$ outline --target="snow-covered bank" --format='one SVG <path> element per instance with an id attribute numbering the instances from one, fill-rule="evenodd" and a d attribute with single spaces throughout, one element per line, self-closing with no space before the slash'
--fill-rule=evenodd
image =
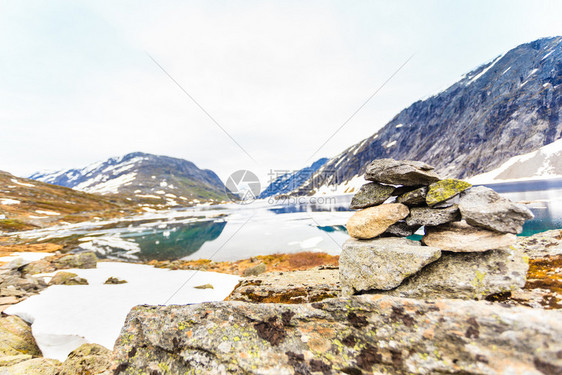
<path id="1" fill-rule="evenodd" d="M 468 181 L 473 184 L 481 184 L 503 182 L 526 181 L 562 178 L 562 138 L 545 146 L 535 151 L 525 154 L 516 156 L 511 158 L 494 170 L 471 177 Z"/>
<path id="2" fill-rule="evenodd" d="M 24 262 L 31 262 L 39 260 L 44 258 L 48 256 L 52 256 L 53 254 L 52 253 L 36 252 L 16 252 L 18 253 L 13 253 L 10 255 L 0 257 L 0 262 L 10 262 L 17 259 L 21 259 Z"/>
<path id="3" fill-rule="evenodd" d="M 97 343 L 112 349 L 127 315 L 131 308 L 140 304 L 188 304 L 222 300 L 228 296 L 239 280 L 237 276 L 208 272 L 158 269 L 151 266 L 112 262 L 100 262 L 97 269 L 71 269 L 66 271 L 75 273 L 88 280 L 89 285 L 67 286 L 51 286 L 39 294 L 7 309 L 5 313 L 19 316 L 32 324 L 32 331 L 44 356 L 64 361 L 70 352 L 85 342 Z M 102 284 L 111 276 L 129 281 L 125 284 L 111 285 Z M 194 289 L 195 285 L 212 284 L 215 289 Z M 53 276 L 53 273 L 36 276 Z"/>

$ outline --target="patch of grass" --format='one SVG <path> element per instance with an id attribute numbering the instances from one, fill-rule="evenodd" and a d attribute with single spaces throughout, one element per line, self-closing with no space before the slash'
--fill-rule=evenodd
<path id="1" fill-rule="evenodd" d="M 339 257 L 329 255 L 325 253 L 313 252 L 301 252 L 297 253 L 288 254 L 288 261 L 291 267 L 296 268 L 311 268 L 323 265 L 332 265 L 337 266 L 338 264 Z"/>
<path id="2" fill-rule="evenodd" d="M 543 306 L 546 308 L 558 309 L 562 308 L 562 301 L 559 297 L 562 293 L 562 274 L 560 270 L 562 267 L 562 255 L 557 255 L 553 256 L 548 256 L 541 258 L 531 259 L 529 263 L 529 269 L 527 275 L 527 282 L 524 289 L 544 289 L 550 291 L 550 293 L 544 297 Z"/>
<path id="3" fill-rule="evenodd" d="M 2 219 L 4 220 L 0 220 L 0 230 L 9 232 L 13 232 L 33 229 L 37 227 L 36 226 L 22 222 L 22 221 L 10 219 Z"/>

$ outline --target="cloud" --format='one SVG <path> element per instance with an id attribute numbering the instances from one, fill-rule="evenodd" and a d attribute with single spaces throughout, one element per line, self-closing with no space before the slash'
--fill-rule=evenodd
<path id="1" fill-rule="evenodd" d="M 460 2 L 454 5 L 376 2 L 300 1 L 273 2 L 253 1 L 227 2 L 188 1 L 147 2 L 143 1 L 79 2 L 54 1 L 33 3 L 33 7 L 14 2 L 0 14 L 0 48 L 9 54 L 0 64 L 0 100 L 5 104 L 0 109 L 1 169 L 26 175 L 36 170 L 74 167 L 135 150 L 186 158 L 201 167 L 215 170 L 224 181 L 235 169 L 252 169 L 264 181 L 269 169 L 300 169 L 315 150 L 415 51 L 416 56 L 343 130 L 318 153 L 317 157 L 334 155 L 375 132 L 404 107 L 454 81 L 460 75 L 509 48 L 543 32 L 557 30 L 555 17 L 546 24 L 534 21 L 526 13 L 527 2 L 510 7 L 510 19 L 496 20 L 491 10 L 479 18 L 478 4 Z M 257 166 L 147 57 L 147 51 L 258 161 Z M 527 25 L 514 36 L 509 35 L 513 22 Z M 488 32 L 503 27 L 507 36 Z M 552 10 L 534 9 L 529 12 L 552 14 Z"/>

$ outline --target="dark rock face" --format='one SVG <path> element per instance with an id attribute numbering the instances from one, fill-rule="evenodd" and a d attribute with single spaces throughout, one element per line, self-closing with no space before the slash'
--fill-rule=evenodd
<path id="1" fill-rule="evenodd" d="M 400 221 L 388 227 L 386 231 L 381 236 L 388 236 L 407 237 L 413 235 L 422 225 L 408 225 L 405 221 Z"/>
<path id="2" fill-rule="evenodd" d="M 372 373 L 415 374 L 503 374 L 525 370 L 528 374 L 559 373 L 562 368 L 561 349 L 562 324 L 559 313 L 520 307 L 507 307 L 487 302 L 444 300 L 433 302 L 371 295 L 327 300 L 316 303 L 299 305 L 257 304 L 238 302 L 221 302 L 182 306 L 136 306 L 129 314 L 115 347 L 115 355 L 111 370 L 115 374 L 162 373 L 265 374 L 290 374 L 335 373 L 358 374 Z"/>
<path id="3" fill-rule="evenodd" d="M 412 191 L 407 192 L 398 196 L 397 201 L 398 202 L 409 206 L 413 206 L 420 205 L 425 203 L 425 199 L 428 191 L 428 186 L 423 186 L 419 188 Z"/>
<path id="4" fill-rule="evenodd" d="M 444 177 L 465 178 L 494 169 L 511 157 L 535 150 L 560 138 L 562 131 L 561 111 L 562 105 L 562 37 L 542 39 L 516 47 L 505 54 L 475 69 L 443 92 L 422 101 L 418 101 L 398 114 L 384 127 L 372 136 L 349 148 L 327 162 L 319 171 L 325 184 L 340 184 L 366 172 L 366 167 L 372 160 L 384 158 L 422 161 L 434 166 L 436 171 Z M 300 190 L 312 191 L 322 184 L 319 180 L 310 179 Z"/>
<path id="5" fill-rule="evenodd" d="M 439 176 L 433 170 L 434 168 L 426 163 L 414 161 L 401 161 L 390 159 L 378 159 L 371 162 L 366 168 L 365 179 L 371 181 L 380 183 L 410 186 L 427 185 L 439 181 Z"/>
<path id="6" fill-rule="evenodd" d="M 297 171 L 288 172 L 280 176 L 271 176 L 274 181 L 269 181 L 269 185 L 261 192 L 258 198 L 261 199 L 282 194 L 286 194 L 298 189 L 304 183 L 313 176 L 313 174 L 329 160 L 328 158 L 321 158 L 315 162 L 310 166 Z"/>
<path id="7" fill-rule="evenodd" d="M 360 209 L 378 205 L 386 201 L 393 193 L 395 189 L 393 186 L 383 185 L 374 182 L 363 185 L 359 190 L 352 199 L 350 206 L 351 209 Z"/>
<path id="8" fill-rule="evenodd" d="M 82 169 L 74 169 L 46 174 L 37 173 L 29 177 L 32 179 L 93 193 L 108 194 L 113 194 L 117 193 L 130 196 L 143 195 L 162 196 L 161 200 L 165 200 L 165 194 L 172 194 L 176 196 L 175 200 L 179 203 L 186 203 L 178 197 L 182 196 L 188 199 L 209 199 L 222 200 L 227 199 L 225 186 L 219 178 L 213 171 L 200 169 L 192 162 L 181 159 L 138 152 L 134 152 L 124 156 L 111 158 L 105 161 L 88 166 Z M 124 183 L 119 184 L 116 190 L 103 185 L 109 182 L 117 183 L 118 179 L 122 179 Z"/>

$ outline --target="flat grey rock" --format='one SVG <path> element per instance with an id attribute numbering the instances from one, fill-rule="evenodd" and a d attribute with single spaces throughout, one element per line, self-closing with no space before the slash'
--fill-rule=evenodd
<path id="1" fill-rule="evenodd" d="M 388 290 L 396 287 L 401 284 L 404 279 L 414 274 L 428 264 L 437 260 L 441 255 L 440 249 L 425 246 L 421 246 L 420 242 L 401 238 L 381 238 L 367 241 L 350 239 L 345 242 L 340 257 L 340 279 L 343 290 L 349 294 L 373 289 Z"/>
<path id="2" fill-rule="evenodd" d="M 363 185 L 359 190 L 352 199 L 350 206 L 351 209 L 360 209 L 378 205 L 386 201 L 393 193 L 395 189 L 393 186 L 383 185 L 373 182 Z"/>
<path id="3" fill-rule="evenodd" d="M 417 225 L 437 226 L 462 219 L 457 205 L 453 205 L 453 206 L 445 208 L 436 209 L 428 207 L 412 207 L 410 210 L 410 215 L 406 219 L 406 223 L 412 226 Z"/>
<path id="4" fill-rule="evenodd" d="M 530 210 L 522 205 L 514 203 L 508 199 L 502 197 L 492 189 L 482 186 L 478 186 L 470 189 L 461 195 L 459 203 L 459 208 L 463 219 L 469 224 L 474 226 L 506 233 L 521 233 L 523 224 L 527 220 L 534 218 L 534 216 Z"/>
<path id="5" fill-rule="evenodd" d="M 483 299 L 489 295 L 521 289 L 525 284 L 528 265 L 521 251 L 510 248 L 503 248 L 484 252 L 472 253 L 456 253 L 443 251 L 441 258 L 425 267 L 394 290 L 390 291 L 381 291 L 381 293 L 410 298 L 436 298 Z"/>
<path id="6" fill-rule="evenodd" d="M 433 167 L 425 163 L 417 161 L 401 161 L 390 159 L 377 159 L 370 163 L 366 169 L 365 179 L 376 182 L 388 184 L 403 185 L 408 186 L 427 185 L 439 181 L 440 179 Z"/>
<path id="7" fill-rule="evenodd" d="M 430 246 L 437 247 L 443 250 L 457 252 L 479 252 L 506 247 L 516 244 L 517 238 L 515 234 L 507 233 L 502 233 L 485 229 L 474 227 L 463 221 L 445 224 L 435 227 L 425 227 L 425 235 L 422 240 L 426 245 Z"/>

